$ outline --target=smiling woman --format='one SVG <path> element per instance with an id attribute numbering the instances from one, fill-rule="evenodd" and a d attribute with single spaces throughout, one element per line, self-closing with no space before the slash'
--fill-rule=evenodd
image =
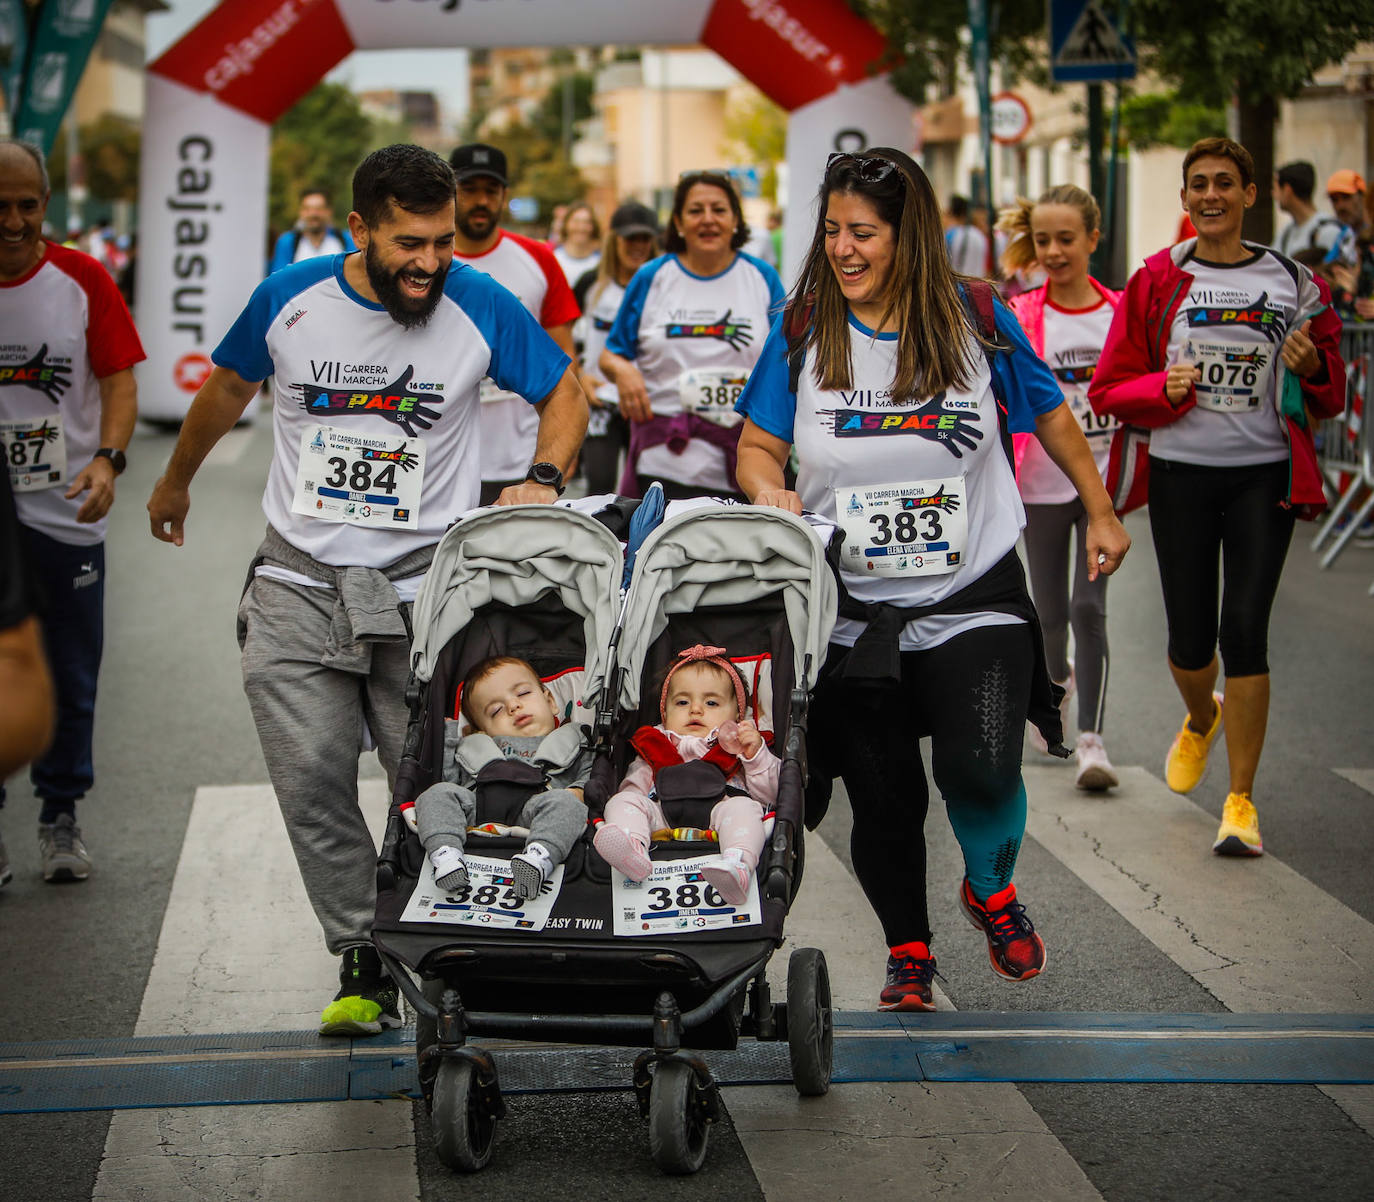
<path id="1" fill-rule="evenodd" d="M 1174 792 L 1189 793 L 1200 783 L 1224 714 L 1230 785 L 1213 851 L 1223 855 L 1257 856 L 1264 850 L 1252 797 L 1269 709 L 1268 623 L 1296 516 L 1314 517 L 1326 504 L 1313 446 L 1311 419 L 1340 413 L 1345 400 L 1345 370 L 1338 351 L 1339 328 L 1325 283 L 1276 251 L 1241 240 L 1243 212 L 1256 202 L 1253 161 L 1246 148 L 1225 137 L 1197 141 L 1183 160 L 1181 198 L 1198 236 L 1156 254 L 1132 277 L 1114 320 L 1089 393 L 1096 412 L 1122 421 L 1110 460 L 1122 478 L 1108 480 L 1122 510 L 1148 501 L 1168 627 L 1168 665 L 1188 713 L 1166 756 L 1166 780 Z M 1227 675 L 1225 701 L 1214 691 L 1223 662 Z"/>
<path id="2" fill-rule="evenodd" d="M 817 787 L 808 799 L 808 823 L 821 820 L 833 776 L 843 777 L 853 810 L 853 867 L 883 926 L 889 953 L 880 1010 L 932 1010 L 934 963 L 925 887 L 925 819 L 929 798 L 917 739 L 932 736 L 932 770 L 966 861 L 960 906 L 987 937 L 990 966 L 1006 980 L 1027 980 L 1043 970 L 1046 950 L 1011 882 L 1027 814 L 1020 772 L 1021 731 L 1029 715 L 1057 748 L 1062 733 L 1036 620 L 1015 549 L 1023 519 L 998 411 L 1004 409 L 1011 430 L 1034 431 L 1079 492 L 1087 515 L 1086 554 L 1091 575 L 1115 570 L 1130 543 L 1104 492 L 1091 452 L 1054 379 L 987 284 L 955 275 L 945 254 L 939 209 L 925 173 L 900 150 L 883 147 L 830 157 L 819 196 L 817 227 L 788 307 L 775 323 L 737 408 L 746 418 L 739 449 L 739 484 L 753 503 L 817 513 L 839 527 L 839 570 L 844 596 L 828 657 L 817 681 L 807 746 Z M 794 490 L 784 472 L 794 447 L 798 466 Z"/>
<path id="3" fill-rule="evenodd" d="M 597 366 L 617 389 L 620 413 L 631 423 L 630 448 L 619 491 L 638 496 L 657 479 L 671 498 L 716 494 L 738 496 L 734 469 L 740 422 L 733 408 L 759 355 L 764 332 L 784 292 L 775 268 L 739 250 L 750 236 L 739 199 L 727 177 L 713 172 L 689 172 L 679 180 L 665 242 L 668 253 L 643 266 L 630 281 Z"/>

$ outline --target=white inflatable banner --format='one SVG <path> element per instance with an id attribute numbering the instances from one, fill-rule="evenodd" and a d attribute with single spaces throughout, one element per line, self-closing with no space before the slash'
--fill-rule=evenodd
<path id="1" fill-rule="evenodd" d="M 631 45 L 705 44 L 794 116 L 787 141 L 793 204 L 785 230 L 785 261 L 795 265 L 809 238 L 814 218 L 810 203 L 829 149 L 877 143 L 910 146 L 912 109 L 870 73 L 884 46 L 881 36 L 839 0 L 224 0 L 149 67 L 141 169 L 142 212 L 136 316 L 149 358 L 140 368 L 140 410 L 145 417 L 179 422 L 210 369 L 210 354 L 246 302 L 265 265 L 269 126 L 354 49 L 584 45 L 603 42 Z"/>

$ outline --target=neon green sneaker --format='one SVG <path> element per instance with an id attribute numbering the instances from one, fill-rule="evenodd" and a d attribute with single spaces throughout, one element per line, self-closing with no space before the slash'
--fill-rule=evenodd
<path id="1" fill-rule="evenodd" d="M 1233 856 L 1258 856 L 1264 854 L 1258 823 L 1256 810 L 1248 793 L 1228 793 L 1224 806 L 1222 818 L 1213 850 L 1215 854 Z"/>
<path id="2" fill-rule="evenodd" d="M 323 1010 L 320 1020 L 319 1034 L 329 1036 L 363 1036 L 379 1034 L 382 1030 L 398 1028 L 402 1025 L 399 1009 L 398 992 L 393 982 L 384 975 L 380 960 L 374 948 L 367 946 L 354 946 L 344 950 L 340 971 L 340 988 L 334 1000 Z"/>
<path id="3" fill-rule="evenodd" d="M 1192 728 L 1187 715 L 1166 756 L 1165 774 L 1168 787 L 1176 793 L 1187 794 L 1197 787 L 1206 775 L 1210 748 L 1221 728 L 1223 716 L 1223 696 L 1214 692 L 1214 718 L 1208 731 L 1201 735 Z"/>

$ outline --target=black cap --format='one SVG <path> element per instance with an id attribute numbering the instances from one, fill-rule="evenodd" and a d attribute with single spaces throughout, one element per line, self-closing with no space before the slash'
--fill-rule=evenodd
<path id="1" fill-rule="evenodd" d="M 640 234 L 647 234 L 657 237 L 661 232 L 655 212 L 646 205 L 632 201 L 621 204 L 615 211 L 610 222 L 611 231 L 623 237 L 628 237 Z"/>
<path id="2" fill-rule="evenodd" d="M 504 187 L 508 185 L 506 155 L 498 148 L 484 143 L 472 143 L 460 146 L 452 152 L 449 160 L 458 182 L 480 176 L 491 177 Z"/>

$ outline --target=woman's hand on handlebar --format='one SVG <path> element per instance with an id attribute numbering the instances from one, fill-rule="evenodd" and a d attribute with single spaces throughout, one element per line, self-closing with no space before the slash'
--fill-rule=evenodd
<path id="1" fill-rule="evenodd" d="M 802 506 L 799 495 L 794 491 L 783 488 L 767 488 L 759 491 L 752 500 L 755 505 L 778 508 L 787 512 L 800 516 L 802 512 Z"/>

